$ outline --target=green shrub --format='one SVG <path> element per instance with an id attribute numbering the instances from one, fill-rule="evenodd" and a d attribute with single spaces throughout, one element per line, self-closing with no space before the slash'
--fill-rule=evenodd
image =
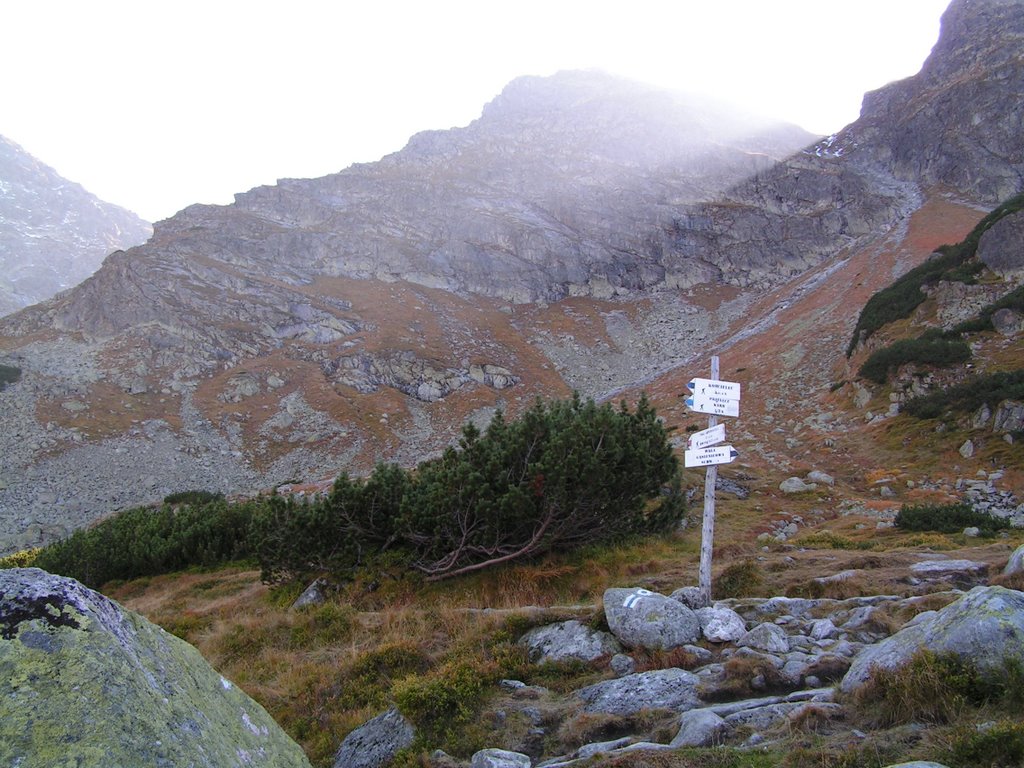
<path id="1" fill-rule="evenodd" d="M 490 686 L 497 682 L 496 669 L 484 663 L 455 660 L 447 663 L 423 676 L 406 678 L 396 683 L 393 689 L 393 696 L 400 711 L 414 723 L 425 743 L 443 743 L 453 738 L 458 729 L 466 725 L 474 717 Z"/>
<path id="2" fill-rule="evenodd" d="M 90 529 L 76 531 L 71 537 L 43 548 L 37 555 L 35 565 L 53 573 L 72 577 L 95 589 L 113 579 L 126 579 L 169 572 L 193 566 L 210 566 L 249 556 L 247 533 L 251 511 L 251 504 L 229 504 L 223 500 L 214 503 L 192 506 L 130 509 L 112 516 Z"/>
<path id="3" fill-rule="evenodd" d="M 962 726 L 954 730 L 950 740 L 948 756 L 943 759 L 955 768 L 1018 768 L 1024 764 L 1024 724 L 1019 719 L 1000 721 L 985 727 L 975 726 Z"/>
<path id="4" fill-rule="evenodd" d="M 858 345 L 886 324 L 909 316 L 927 298 L 921 287 L 943 280 L 950 281 L 973 282 L 982 265 L 970 261 L 975 256 L 981 236 L 996 222 L 1008 214 L 1024 209 L 1024 194 L 1020 194 L 1001 204 L 978 223 L 961 243 L 939 247 L 937 255 L 910 271 L 871 297 L 861 312 L 845 355 L 850 358 Z"/>
<path id="5" fill-rule="evenodd" d="M 223 494 L 204 490 L 190 490 L 170 494 L 163 499 L 164 503 L 170 505 L 188 504 L 193 505 L 205 504 L 221 500 L 224 498 Z"/>
<path id="6" fill-rule="evenodd" d="M 738 597 L 747 597 L 755 595 L 763 583 L 761 568 L 753 560 L 745 560 L 728 566 L 713 583 L 715 599 L 724 599 Z"/>
<path id="7" fill-rule="evenodd" d="M 973 413 L 983 405 L 993 408 L 1001 401 L 1009 399 L 1024 399 L 1024 369 L 1007 372 L 1000 372 L 974 378 L 959 385 L 911 399 L 903 405 L 903 412 L 921 419 L 936 418 L 949 411 L 964 413 Z"/>
<path id="8" fill-rule="evenodd" d="M 903 530 L 912 531 L 933 531 L 943 533 L 958 533 L 969 527 L 977 527 L 983 535 L 993 535 L 997 531 L 1010 528 L 1009 521 L 994 517 L 987 513 L 976 510 L 968 503 L 953 503 L 944 505 L 903 505 L 895 519 L 895 526 Z"/>
<path id="9" fill-rule="evenodd" d="M 0 364 L 0 392 L 9 384 L 15 383 L 21 378 L 22 371 L 19 367 Z"/>
<path id="10" fill-rule="evenodd" d="M 962 340 L 950 340 L 927 336 L 919 338 L 901 340 L 872 353 L 859 370 L 860 375 L 880 384 L 884 383 L 900 366 L 909 363 L 946 367 L 966 362 L 971 356 L 970 346 Z"/>

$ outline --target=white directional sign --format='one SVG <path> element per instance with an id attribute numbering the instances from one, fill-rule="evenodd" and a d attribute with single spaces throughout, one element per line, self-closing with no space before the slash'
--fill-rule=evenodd
<path id="1" fill-rule="evenodd" d="M 741 399 L 741 383 L 699 378 L 695 378 L 686 385 L 696 395 L 712 395 L 723 398 L 737 400 Z"/>
<path id="2" fill-rule="evenodd" d="M 687 446 L 687 450 L 696 450 L 717 444 L 726 440 L 725 426 L 723 423 L 710 428 L 696 432 L 689 436 Z"/>
<path id="3" fill-rule="evenodd" d="M 685 404 L 693 410 L 702 413 L 735 417 L 739 417 L 739 400 L 713 395 L 696 393 L 691 397 L 686 399 Z"/>
<path id="4" fill-rule="evenodd" d="M 738 456 L 738 452 L 730 445 L 724 445 L 692 450 L 686 450 L 684 456 L 684 467 L 690 467 L 707 466 L 732 463 Z"/>

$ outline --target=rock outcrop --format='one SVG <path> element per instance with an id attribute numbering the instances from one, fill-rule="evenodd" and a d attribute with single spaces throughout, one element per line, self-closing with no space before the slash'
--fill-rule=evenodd
<path id="1" fill-rule="evenodd" d="M 869 679 L 872 668 L 894 669 L 906 663 L 920 650 L 954 653 L 969 660 L 981 670 L 995 672 L 1002 670 L 1006 658 L 1024 660 L 1024 593 L 996 586 L 974 588 L 960 599 L 925 619 L 908 626 L 882 642 L 867 647 L 857 655 L 842 682 L 841 689 L 845 692 L 853 691 Z"/>
<path id="2" fill-rule="evenodd" d="M 259 705 L 212 669 L 193 647 L 73 580 L 52 575 L 37 569 L 0 570 L 0 764 L 26 767 L 71 764 L 86 767 L 165 765 L 219 768 L 227 765 L 310 768 L 306 757 Z"/>

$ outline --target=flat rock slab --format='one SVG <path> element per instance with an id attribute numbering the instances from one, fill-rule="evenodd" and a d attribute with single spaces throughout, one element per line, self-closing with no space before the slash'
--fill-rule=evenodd
<path id="1" fill-rule="evenodd" d="M 529 631 L 519 640 L 519 644 L 527 648 L 530 661 L 535 662 L 573 660 L 592 661 L 603 656 L 612 656 L 620 652 L 622 648 L 618 641 L 610 634 L 590 628 L 575 619 L 555 624 L 535 628 Z"/>
<path id="2" fill-rule="evenodd" d="M 621 678 L 601 682 L 576 691 L 574 695 L 583 702 L 584 711 L 623 715 L 633 715 L 645 709 L 667 709 L 682 712 L 698 706 L 700 702 L 696 691 L 700 679 L 697 675 L 680 669 L 672 668 L 632 674 Z"/>

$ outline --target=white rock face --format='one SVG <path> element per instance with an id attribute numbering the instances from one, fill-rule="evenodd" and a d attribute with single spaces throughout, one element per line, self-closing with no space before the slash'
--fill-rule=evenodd
<path id="1" fill-rule="evenodd" d="M 746 632 L 746 625 L 741 616 L 730 608 L 718 606 L 698 609 L 696 613 L 701 625 L 702 634 L 706 640 L 717 643 L 734 642 L 740 639 Z"/>

